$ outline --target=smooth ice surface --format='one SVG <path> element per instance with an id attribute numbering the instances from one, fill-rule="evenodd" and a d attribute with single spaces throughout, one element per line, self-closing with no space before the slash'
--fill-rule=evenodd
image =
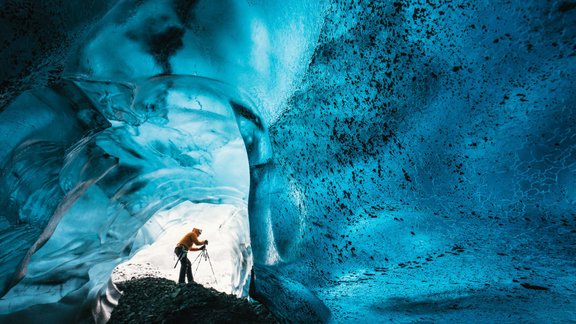
<path id="1" fill-rule="evenodd" d="M 149 1 L 121 1 L 104 17 L 98 22 L 76 53 L 72 53 L 65 67 L 65 73 L 80 74 L 90 79 L 125 81 L 161 74 L 179 74 L 201 76 L 216 79 L 241 88 L 262 108 L 261 113 L 264 120 L 274 120 L 279 116 L 285 102 L 296 88 L 305 71 L 322 23 L 323 2 L 292 1 L 288 4 L 276 1 L 171 1 Z"/>
<path id="2" fill-rule="evenodd" d="M 296 318 L 359 322 L 400 321 L 563 322 L 575 319 L 576 251 L 576 101 L 576 6 L 573 1 L 221 1 L 199 1 L 119 1 L 85 8 L 86 23 L 67 18 L 74 4 L 4 5 L 1 17 L 6 58 L 12 65 L 3 72 L 0 161 L 1 243 L 0 283 L 11 297 L 2 299 L 4 315 L 22 308 L 6 307 L 28 297 L 19 289 L 34 289 L 35 295 L 53 302 L 43 310 L 53 318 L 74 318 L 79 308 L 99 311 L 115 299 L 104 278 L 138 246 L 134 236 L 159 210 L 167 210 L 187 200 L 214 203 L 247 203 L 256 285 L 263 297 L 283 317 L 300 304 L 309 312 Z M 250 178 L 248 198 L 229 178 L 210 177 L 208 143 L 221 143 L 210 129 L 215 121 L 235 121 L 217 124 L 220 130 L 236 129 L 246 148 Z M 67 245 L 53 263 L 41 246 L 51 242 Z M 178 83 L 176 74 L 209 77 L 189 88 Z M 188 97 L 207 87 L 212 90 L 199 104 Z M 173 83 L 186 89 L 176 96 L 163 94 Z M 197 129 L 191 146 L 180 128 Z M 178 108 L 183 103 L 197 111 L 191 119 Z M 92 262 L 82 267 L 76 257 L 89 252 Z M 205 106 L 215 110 L 225 119 L 200 112 Z M 36 39 L 41 26 L 42 42 L 25 43 L 22 38 Z M 70 241 L 66 231 L 75 231 L 81 239 Z M 140 183 L 132 174 L 151 174 Z M 110 198 L 118 208 L 105 209 Z M 10 316 L 33 314 L 34 308 Z M 82 305 L 85 296 L 96 304 Z M 48 18 L 38 12 L 56 13 Z"/>

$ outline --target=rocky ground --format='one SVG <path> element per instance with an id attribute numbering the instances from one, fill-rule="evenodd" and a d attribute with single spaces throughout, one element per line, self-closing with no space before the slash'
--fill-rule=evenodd
<path id="1" fill-rule="evenodd" d="M 205 287 L 195 283 L 181 285 L 165 278 L 145 277 L 116 283 L 117 287 L 123 294 L 108 323 L 240 323 L 274 323 L 278 322 L 265 307 L 258 303 L 252 302 Z"/>

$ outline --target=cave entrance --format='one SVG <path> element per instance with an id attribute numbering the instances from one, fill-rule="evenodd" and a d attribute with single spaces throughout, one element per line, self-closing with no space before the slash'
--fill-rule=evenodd
<path id="1" fill-rule="evenodd" d="M 113 153 L 119 151 L 118 146 L 125 149 L 119 153 L 121 163 L 126 163 L 133 169 L 146 170 L 147 187 L 130 186 L 122 199 L 133 205 L 132 214 L 139 214 L 147 220 L 129 240 L 126 249 L 129 259 L 115 268 L 111 279 L 116 282 L 144 276 L 163 277 L 177 282 L 180 268 L 179 264 L 174 268 L 176 261 L 174 248 L 180 239 L 195 227 L 203 230 L 200 240 L 209 240 L 208 251 L 212 268 L 207 259 L 197 258 L 200 252 L 188 252 L 195 282 L 214 288 L 220 291 L 241 296 L 252 264 L 252 256 L 248 215 L 248 201 L 250 189 L 250 172 L 246 140 L 242 134 L 249 134 L 249 145 L 257 131 L 245 128 L 252 127 L 254 117 L 250 113 L 249 109 L 224 95 L 231 92 L 223 85 L 212 80 L 185 76 L 158 76 L 138 86 L 133 106 L 138 107 L 146 118 L 132 131 L 133 126 L 125 126 L 118 131 L 119 135 L 128 134 L 128 139 L 108 145 L 103 140 L 98 144 Z M 164 206 L 152 215 L 145 214 L 155 206 Z"/>
<path id="2" fill-rule="evenodd" d="M 195 204 L 187 201 L 169 210 L 157 213 L 140 231 L 137 240 L 147 237 L 154 237 L 156 229 L 165 228 L 155 241 L 141 249 L 129 260 L 117 266 L 112 275 L 112 281 L 117 282 L 147 276 L 161 277 L 175 281 L 179 278 L 180 263 L 174 268 L 177 260 L 173 252 L 175 246 L 179 239 L 195 227 L 203 229 L 200 239 L 209 239 L 208 253 L 211 264 L 197 252 L 189 252 L 188 257 L 193 264 L 192 269 L 195 282 L 215 289 L 224 292 L 241 296 L 243 292 L 243 287 L 252 264 L 247 206 L 236 206 L 228 204 Z"/>

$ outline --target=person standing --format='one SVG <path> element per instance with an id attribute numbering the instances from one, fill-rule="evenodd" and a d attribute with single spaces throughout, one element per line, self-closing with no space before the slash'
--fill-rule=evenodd
<path id="1" fill-rule="evenodd" d="M 197 228 L 193 228 L 193 230 L 185 235 L 178 243 L 175 248 L 173 252 L 177 255 L 179 262 L 180 260 L 181 265 L 178 283 L 185 283 L 185 279 L 187 279 L 188 283 L 193 282 L 193 278 L 190 260 L 187 257 L 187 251 L 200 251 L 205 249 L 207 244 L 208 244 L 208 240 L 199 241 L 198 237 L 202 234 L 202 230 Z M 199 248 L 193 247 L 194 245 L 202 247 Z"/>

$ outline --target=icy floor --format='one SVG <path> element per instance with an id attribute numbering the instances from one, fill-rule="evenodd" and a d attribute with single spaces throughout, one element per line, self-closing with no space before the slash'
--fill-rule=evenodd
<path id="1" fill-rule="evenodd" d="M 333 273 L 328 284 L 315 292 L 332 311 L 335 322 L 377 323 L 387 321 L 398 323 L 431 323 L 446 322 L 469 323 L 576 323 L 576 260 L 572 257 L 576 251 L 576 243 L 573 239 L 573 232 L 563 224 L 552 224 L 548 227 L 535 229 L 538 235 L 508 228 L 494 231 L 492 238 L 473 233 L 486 233 L 471 229 L 468 243 L 460 249 L 449 248 L 426 252 L 425 257 L 383 260 L 377 258 L 371 267 L 360 268 L 358 260 L 349 261 L 351 271 L 343 273 Z M 523 235 L 530 234 L 531 240 L 524 240 Z M 362 240 L 361 233 L 357 240 Z"/>
<path id="2" fill-rule="evenodd" d="M 350 273 L 317 293 L 332 311 L 336 322 L 380 322 L 384 320 L 396 322 L 443 322 L 447 321 L 466 322 L 485 322 L 513 323 L 522 322 L 539 323 L 576 321 L 576 303 L 573 299 L 575 278 L 562 278 L 562 271 L 544 270 L 542 274 L 556 279 L 547 281 L 551 290 L 543 291 L 524 288 L 521 284 L 528 282 L 533 284 L 545 281 L 533 278 L 516 280 L 511 278 L 491 277 L 486 269 L 476 269 L 469 264 L 462 266 L 468 274 L 459 274 L 451 263 L 456 256 L 447 256 L 445 260 L 440 261 L 424 269 L 395 268 L 385 272 L 370 271 Z M 471 278 L 467 276 L 477 270 L 480 274 Z"/>

